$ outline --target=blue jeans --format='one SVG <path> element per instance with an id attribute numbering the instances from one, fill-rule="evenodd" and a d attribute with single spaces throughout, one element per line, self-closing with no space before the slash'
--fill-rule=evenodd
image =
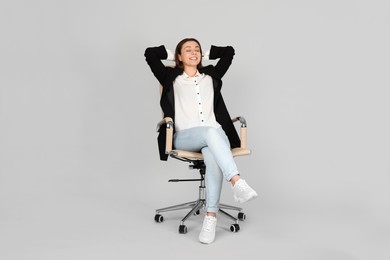
<path id="1" fill-rule="evenodd" d="M 228 182 L 235 175 L 240 174 L 232 155 L 229 141 L 222 127 L 217 128 L 209 127 L 196 127 L 176 132 L 174 138 L 174 145 L 176 149 L 202 153 L 206 167 L 205 181 L 206 185 L 206 202 L 207 212 L 218 212 L 219 206 L 218 208 L 222 186 L 223 177 Z"/>

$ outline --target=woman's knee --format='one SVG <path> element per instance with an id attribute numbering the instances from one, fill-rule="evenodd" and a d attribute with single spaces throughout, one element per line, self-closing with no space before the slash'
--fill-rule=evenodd
<path id="1" fill-rule="evenodd" d="M 207 132 L 207 140 L 208 146 L 212 147 L 212 148 L 215 152 L 215 149 L 230 149 L 230 144 L 228 139 L 225 133 L 222 129 L 223 128 L 209 128 Z"/>
<path id="2" fill-rule="evenodd" d="M 222 140 L 221 135 L 218 130 L 218 129 L 211 127 L 207 129 L 207 141 L 210 142 L 214 141 L 218 141 Z"/>

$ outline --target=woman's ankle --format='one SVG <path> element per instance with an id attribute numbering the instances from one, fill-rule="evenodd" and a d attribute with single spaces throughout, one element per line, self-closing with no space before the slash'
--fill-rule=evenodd
<path id="1" fill-rule="evenodd" d="M 207 216 L 211 216 L 216 217 L 217 214 L 214 212 L 207 212 Z"/>
<path id="2" fill-rule="evenodd" d="M 240 179 L 240 175 L 238 174 L 236 175 L 235 175 L 230 179 L 230 183 L 234 186 L 235 183 Z"/>

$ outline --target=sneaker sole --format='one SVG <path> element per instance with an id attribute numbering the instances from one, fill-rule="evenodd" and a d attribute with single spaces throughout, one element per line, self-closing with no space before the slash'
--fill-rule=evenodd
<path id="1" fill-rule="evenodd" d="M 255 193 L 256 194 L 252 194 L 249 198 L 245 199 L 237 198 L 238 197 L 234 196 L 235 201 L 240 203 L 244 203 L 252 200 L 258 197 L 259 196 Z"/>

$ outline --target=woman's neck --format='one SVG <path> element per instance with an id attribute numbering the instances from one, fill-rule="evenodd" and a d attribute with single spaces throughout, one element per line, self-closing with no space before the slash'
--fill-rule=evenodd
<path id="1" fill-rule="evenodd" d="M 197 71 L 197 67 L 187 66 L 184 67 L 184 71 L 188 76 L 192 77 L 196 75 Z"/>

